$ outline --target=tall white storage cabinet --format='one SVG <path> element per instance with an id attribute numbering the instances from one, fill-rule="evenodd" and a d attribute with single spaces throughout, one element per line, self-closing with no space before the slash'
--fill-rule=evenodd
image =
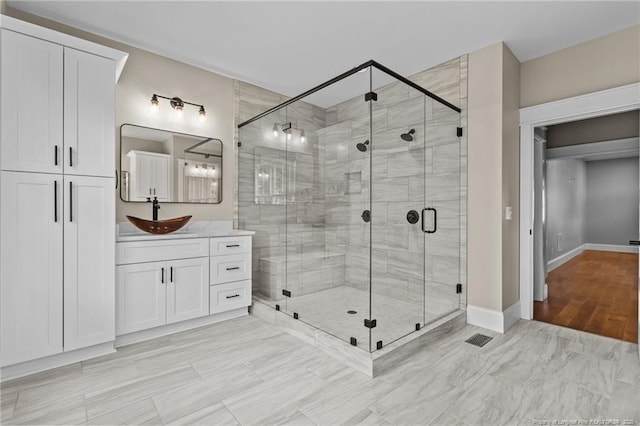
<path id="1" fill-rule="evenodd" d="M 115 86 L 118 74 L 127 58 L 125 53 L 0 15 L 0 361 L 3 379 L 75 361 L 112 350 L 115 337 Z"/>

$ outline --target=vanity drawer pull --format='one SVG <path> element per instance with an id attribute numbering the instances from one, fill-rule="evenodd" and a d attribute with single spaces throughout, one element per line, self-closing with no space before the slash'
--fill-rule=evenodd
<path id="1" fill-rule="evenodd" d="M 239 267 L 232 267 L 230 268 L 226 268 L 227 271 L 235 270 L 239 270 L 241 268 Z"/>
<path id="2" fill-rule="evenodd" d="M 233 244 L 229 245 L 226 245 L 227 249 L 228 248 L 240 247 L 240 244 Z"/>
<path id="3" fill-rule="evenodd" d="M 234 294 L 236 295 L 226 296 L 226 299 L 230 299 L 238 297 L 240 297 L 240 295 L 238 294 Z"/>

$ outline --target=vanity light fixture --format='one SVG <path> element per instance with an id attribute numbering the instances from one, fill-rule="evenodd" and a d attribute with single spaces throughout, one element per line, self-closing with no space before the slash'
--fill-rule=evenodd
<path id="1" fill-rule="evenodd" d="M 305 132 L 304 130 L 300 130 L 300 140 L 302 143 L 306 142 L 306 137 Z"/>
<path id="2" fill-rule="evenodd" d="M 276 123 L 274 123 L 273 128 L 273 136 L 276 137 L 278 136 L 279 132 L 278 128 L 278 124 Z"/>
<path id="3" fill-rule="evenodd" d="M 205 121 L 204 120 L 206 116 L 206 111 L 204 105 L 194 103 L 186 101 L 178 97 L 169 97 L 157 94 L 153 94 L 151 100 L 151 108 L 153 111 L 157 111 L 159 107 L 159 102 L 158 98 L 169 100 L 170 106 L 175 110 L 177 114 L 182 115 L 184 106 L 187 105 L 191 105 L 199 108 L 198 114 L 201 121 Z"/>

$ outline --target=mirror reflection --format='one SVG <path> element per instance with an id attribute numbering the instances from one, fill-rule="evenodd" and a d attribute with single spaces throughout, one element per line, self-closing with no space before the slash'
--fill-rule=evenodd
<path id="1" fill-rule="evenodd" d="M 120 196 L 123 201 L 132 202 L 145 202 L 156 196 L 160 202 L 195 203 L 220 203 L 222 199 L 222 143 L 219 139 L 185 134 L 126 124 L 121 126 L 121 144 L 120 159 L 121 163 Z"/>

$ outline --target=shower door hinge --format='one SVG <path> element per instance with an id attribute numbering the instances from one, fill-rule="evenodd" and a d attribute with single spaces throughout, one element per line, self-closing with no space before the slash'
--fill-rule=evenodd
<path id="1" fill-rule="evenodd" d="M 378 94 L 372 91 L 366 94 L 365 95 L 365 101 L 371 101 L 369 100 L 377 101 L 378 99 Z"/>
<path id="2" fill-rule="evenodd" d="M 357 346 L 357 339 L 354 337 L 350 337 L 350 344 L 353 346 Z"/>
<path id="3" fill-rule="evenodd" d="M 457 127 L 457 136 L 459 137 L 463 136 L 463 128 L 461 127 Z"/>
<path id="4" fill-rule="evenodd" d="M 371 329 L 376 327 L 377 323 L 378 322 L 374 319 L 370 320 L 368 319 L 364 319 L 364 326 Z"/>
<path id="5" fill-rule="evenodd" d="M 283 295 L 287 297 L 291 297 L 291 292 L 288 290 L 283 289 L 282 292 Z"/>
<path id="6" fill-rule="evenodd" d="M 276 311 L 280 311 L 280 306 L 281 305 L 277 304 L 275 306 Z"/>
<path id="7" fill-rule="evenodd" d="M 237 147 L 241 147 L 242 145 L 241 141 L 238 141 L 237 143 Z"/>
<path id="8" fill-rule="evenodd" d="M 378 350 L 382 349 L 383 345 L 383 342 L 381 341 L 377 341 L 376 345 L 376 349 Z"/>
<path id="9" fill-rule="evenodd" d="M 456 293 L 458 294 L 462 293 L 462 285 L 463 284 L 459 283 L 457 284 L 456 285 Z"/>
<path id="10" fill-rule="evenodd" d="M 297 320 L 298 318 L 299 320 L 299 314 L 295 312 L 293 314 L 293 318 Z"/>

